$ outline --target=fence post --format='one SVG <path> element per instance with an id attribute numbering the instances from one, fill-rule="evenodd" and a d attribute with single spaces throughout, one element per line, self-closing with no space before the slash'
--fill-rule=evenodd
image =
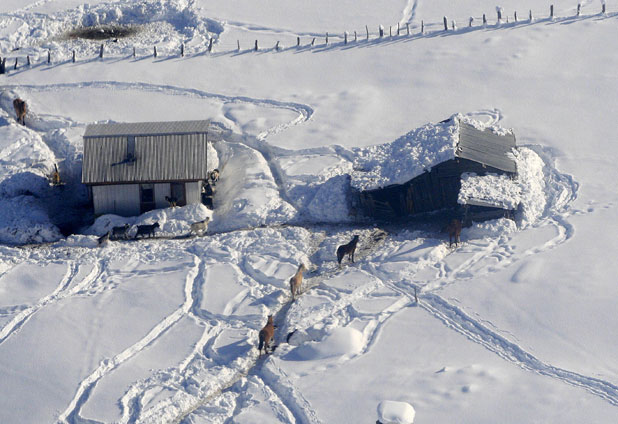
<path id="1" fill-rule="evenodd" d="M 381 24 L 379 27 L 379 36 L 380 38 L 384 36 L 384 28 Z"/>
<path id="2" fill-rule="evenodd" d="M 474 18 L 472 17 L 470 17 L 469 20 L 469 27 L 472 27 L 473 25 Z"/>
<path id="3" fill-rule="evenodd" d="M 483 14 L 483 19 L 482 17 L 483 21 L 483 25 L 487 25 L 487 23 L 486 14 Z"/>
<path id="4" fill-rule="evenodd" d="M 52 51 L 48 50 L 47 61 L 48 64 L 51 64 L 51 52 Z"/>
<path id="5" fill-rule="evenodd" d="M 154 58 L 158 57 L 157 56 L 157 50 L 155 45 L 154 47 Z"/>
<path id="6" fill-rule="evenodd" d="M 238 39 L 237 40 L 237 50 L 239 53 L 241 49 L 240 48 L 240 43 Z"/>
<path id="7" fill-rule="evenodd" d="M 401 35 L 400 34 L 400 23 L 398 23 L 397 26 L 397 36 Z"/>
<path id="8" fill-rule="evenodd" d="M 27 55 L 27 66 L 30 66 L 31 65 L 31 61 L 29 55 Z"/>
<path id="9" fill-rule="evenodd" d="M 455 31 L 457 27 L 456 28 L 456 24 L 455 20 L 452 20 L 451 24 L 452 26 L 452 30 Z"/>
<path id="10" fill-rule="evenodd" d="M 554 17 L 554 6 L 552 3 L 550 6 L 550 19 L 553 19 Z"/>
<path id="11" fill-rule="evenodd" d="M 576 16 L 579 17 L 581 14 L 581 3 L 578 3 L 577 6 L 577 12 Z"/>
<path id="12" fill-rule="evenodd" d="M 348 33 L 346 30 L 344 33 L 344 44 L 347 45 L 348 41 Z"/>
<path id="13" fill-rule="evenodd" d="M 325 44 L 328 45 L 328 37 L 329 39 L 328 35 L 328 32 L 326 32 L 325 40 Z"/>
<path id="14" fill-rule="evenodd" d="M 356 43 L 357 39 L 357 33 L 358 32 L 354 31 L 354 40 Z"/>
<path id="15" fill-rule="evenodd" d="M 448 31 L 447 18 L 446 16 L 443 17 L 444 29 L 446 31 Z"/>
<path id="16" fill-rule="evenodd" d="M 101 44 L 100 49 L 99 58 L 103 58 L 104 50 L 104 44 Z"/>
<path id="17" fill-rule="evenodd" d="M 258 51 L 259 47 L 258 49 L 258 41 L 256 38 L 255 43 L 254 50 L 257 51 Z"/>
<path id="18" fill-rule="evenodd" d="M 529 21 L 532 22 L 533 20 L 533 16 L 531 8 L 529 11 Z"/>
<path id="19" fill-rule="evenodd" d="M 424 20 L 422 20 L 421 23 L 421 34 L 424 34 Z"/>
<path id="20" fill-rule="evenodd" d="M 392 37 L 392 26 L 389 25 L 389 37 Z"/>
<path id="21" fill-rule="evenodd" d="M 410 35 L 409 24 L 410 23 L 406 23 L 406 34 L 409 35 Z"/>
<path id="22" fill-rule="evenodd" d="M 600 13 L 605 14 L 606 12 L 606 5 L 605 0 L 602 0 L 602 12 Z"/>
<path id="23" fill-rule="evenodd" d="M 14 70 L 17 70 L 18 66 L 18 59 L 16 56 L 14 66 Z"/>
<path id="24" fill-rule="evenodd" d="M 279 39 L 276 44 L 275 49 L 277 51 L 279 50 L 279 46 L 280 42 Z"/>
<path id="25" fill-rule="evenodd" d="M 366 39 L 368 42 L 369 38 L 369 34 L 368 27 L 366 24 Z"/>
<path id="26" fill-rule="evenodd" d="M 517 13 L 515 10 L 514 15 L 514 21 L 517 22 L 518 22 Z"/>
<path id="27" fill-rule="evenodd" d="M 181 50 L 180 48 L 181 53 L 181 57 L 184 57 L 184 43 L 181 43 Z"/>
<path id="28" fill-rule="evenodd" d="M 315 37 L 312 39 L 311 46 L 314 46 L 316 38 Z M 256 42 L 257 44 L 257 41 Z"/>
<path id="29" fill-rule="evenodd" d="M 136 49 L 137 48 L 133 47 L 133 56 L 135 59 L 136 55 Z M 74 57 L 75 55 L 75 50 L 74 52 Z"/>
<path id="30" fill-rule="evenodd" d="M 213 38 L 211 37 L 209 41 L 209 43 L 208 52 L 212 52 L 213 46 Z"/>
<path id="31" fill-rule="evenodd" d="M 496 7 L 498 23 L 502 20 L 502 9 L 500 7 Z"/>
<path id="32" fill-rule="evenodd" d="M 300 47 L 300 38 L 301 37 L 297 36 L 297 47 Z"/>
<path id="33" fill-rule="evenodd" d="M 0 74 L 5 74 L 6 72 L 6 58 L 0 58 Z"/>

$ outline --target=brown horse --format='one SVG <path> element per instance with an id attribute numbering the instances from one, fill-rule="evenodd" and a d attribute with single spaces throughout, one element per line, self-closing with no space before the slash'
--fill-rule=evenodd
<path id="1" fill-rule="evenodd" d="M 306 266 L 301 263 L 298 268 L 296 274 L 290 278 L 290 287 L 292 296 L 292 300 L 294 300 L 296 295 L 301 295 L 301 287 L 303 276 L 303 272 L 307 270 Z"/>
<path id="2" fill-rule="evenodd" d="M 359 235 L 354 235 L 352 240 L 348 244 L 342 245 L 338 247 L 336 252 L 339 265 L 341 265 L 341 263 L 346 254 L 347 254 L 350 261 L 354 264 L 354 255 L 357 244 L 359 239 Z"/>
<path id="3" fill-rule="evenodd" d="M 268 319 L 266 326 L 259 332 L 259 347 L 258 345 L 259 352 L 260 357 L 263 348 L 266 355 L 268 353 L 268 349 L 272 340 L 274 336 L 274 327 L 273 316 L 269 314 Z"/>
<path id="4" fill-rule="evenodd" d="M 17 119 L 17 122 L 23 124 L 21 125 L 25 125 L 25 117 L 27 112 L 27 108 L 26 103 L 25 101 L 19 98 L 15 98 L 17 99 L 14 99 L 13 104 Z"/>
<path id="5" fill-rule="evenodd" d="M 460 236 L 462 228 L 462 224 L 460 220 L 456 219 L 453 219 L 446 228 L 446 230 L 449 234 L 449 247 L 451 247 L 454 239 L 456 247 L 460 241 Z"/>

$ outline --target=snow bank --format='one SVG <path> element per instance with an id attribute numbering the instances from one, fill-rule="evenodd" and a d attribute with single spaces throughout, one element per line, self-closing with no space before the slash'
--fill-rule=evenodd
<path id="1" fill-rule="evenodd" d="M 0 198 L 0 243 L 17 244 L 37 243 L 55 241 L 63 238 L 56 226 L 50 222 L 47 212 L 39 200 L 32 196 L 19 196 L 12 198 Z"/>
<path id="2" fill-rule="evenodd" d="M 546 191 L 545 176 L 543 171 L 545 164 L 539 155 L 531 149 L 524 147 L 520 147 L 513 153 L 516 161 L 518 174 L 517 183 L 520 187 L 521 195 L 521 209 L 518 218 L 522 227 L 533 224 L 537 220 L 543 215 L 547 202 Z"/>
<path id="3" fill-rule="evenodd" d="M 314 360 L 345 356 L 352 356 L 360 353 L 363 347 L 363 336 L 361 332 L 351 327 L 337 327 L 320 342 L 309 342 L 298 347 L 293 351 L 291 356 L 301 360 Z"/>
<path id="4" fill-rule="evenodd" d="M 513 233 L 517 231 L 517 224 L 511 219 L 502 218 L 483 222 L 473 223 L 471 227 L 465 228 L 462 229 L 462 238 L 465 240 L 489 238 L 494 239 L 503 235 Z"/>
<path id="5" fill-rule="evenodd" d="M 212 211 L 201 204 L 186 205 L 188 206 L 160 209 L 150 211 L 136 217 L 124 217 L 112 214 L 103 215 L 96 219 L 92 226 L 85 230 L 84 233 L 100 236 L 108 232 L 114 227 L 118 227 L 128 224 L 132 227 L 139 225 L 147 225 L 159 222 L 159 228 L 156 232 L 161 235 L 170 236 L 181 236 L 189 233 L 191 224 L 206 219 L 207 217 L 212 219 Z M 135 233 L 136 229 L 131 228 L 128 232 L 132 235 Z"/>
<path id="6" fill-rule="evenodd" d="M 415 417 L 415 410 L 409 403 L 386 400 L 386 401 L 381 401 L 377 408 L 378 418 L 381 424 L 412 424 Z"/>
<path id="7" fill-rule="evenodd" d="M 200 16 L 194 2 L 183 0 L 153 0 L 137 2 L 127 0 L 90 5 L 86 3 L 75 8 L 47 15 L 31 12 L 16 12 L 0 22 L 0 50 L 11 51 L 18 48 L 25 54 L 30 54 L 36 58 L 45 56 L 48 49 L 54 50 L 54 58 L 62 57 L 67 58 L 73 49 L 79 57 L 96 55 L 102 42 L 98 40 L 69 39 L 67 31 L 81 27 L 88 27 L 105 25 L 142 26 L 137 34 L 126 38 L 118 38 L 113 44 L 104 40 L 107 54 L 129 54 L 134 46 L 147 46 L 150 54 L 153 45 L 158 45 L 160 49 L 178 50 L 183 41 L 187 52 L 202 51 L 208 46 L 209 40 L 223 32 L 223 26 L 220 22 Z"/>
<path id="8" fill-rule="evenodd" d="M 210 227 L 217 231 L 226 231 L 230 230 L 280 224 L 290 221 L 296 215 L 296 210 L 288 203 L 281 198 L 279 190 L 268 164 L 262 155 L 255 150 L 245 145 L 238 143 L 221 143 L 217 144 L 219 150 L 221 166 L 221 178 L 216 187 L 214 219 Z"/>

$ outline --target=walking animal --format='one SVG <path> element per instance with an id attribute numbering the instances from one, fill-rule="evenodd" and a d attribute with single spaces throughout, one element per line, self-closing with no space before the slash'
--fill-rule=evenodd
<path id="1" fill-rule="evenodd" d="M 113 227 L 111 236 L 115 239 L 121 238 L 126 239 L 128 238 L 128 231 L 130 227 L 128 223 L 123 226 Z"/>
<path id="2" fill-rule="evenodd" d="M 354 235 L 352 240 L 347 244 L 339 246 L 336 251 L 337 255 L 337 259 L 340 266 L 345 255 L 347 254 L 350 261 L 354 264 L 354 255 L 357 244 L 359 239 L 359 235 Z"/>
<path id="3" fill-rule="evenodd" d="M 160 228 L 158 222 L 153 223 L 155 224 L 147 225 L 138 225 L 137 227 L 137 231 L 135 237 L 136 240 L 140 235 L 144 236 L 147 235 L 150 237 L 154 237 L 156 228 Z"/>
<path id="4" fill-rule="evenodd" d="M 259 332 L 259 347 L 258 345 L 259 353 L 260 357 L 263 348 L 266 355 L 268 353 L 268 349 L 272 340 L 274 336 L 274 328 L 273 316 L 269 314 L 268 319 L 266 326 Z"/>
<path id="5" fill-rule="evenodd" d="M 203 234 L 207 229 L 210 218 L 208 216 L 207 218 L 201 221 L 197 222 L 191 224 L 190 231 L 195 234 L 203 235 Z"/>
<path id="6" fill-rule="evenodd" d="M 460 241 L 460 236 L 462 228 L 461 221 L 457 219 L 453 219 L 446 228 L 446 230 L 449 234 L 449 247 L 451 247 L 454 239 L 456 247 Z"/>
<path id="7" fill-rule="evenodd" d="M 21 125 L 25 125 L 25 117 L 27 112 L 27 108 L 26 103 L 25 101 L 19 98 L 15 98 L 13 102 L 14 109 L 16 114 L 17 122 L 23 124 Z"/>
<path id="8" fill-rule="evenodd" d="M 290 287 L 292 296 L 292 300 L 295 300 L 296 295 L 301 295 L 301 288 L 303 276 L 303 272 L 307 270 L 306 266 L 302 262 L 298 268 L 296 274 L 290 278 Z"/>
<path id="9" fill-rule="evenodd" d="M 107 233 L 102 236 L 98 238 L 98 245 L 102 245 L 108 242 L 110 238 L 110 232 L 108 231 Z"/>

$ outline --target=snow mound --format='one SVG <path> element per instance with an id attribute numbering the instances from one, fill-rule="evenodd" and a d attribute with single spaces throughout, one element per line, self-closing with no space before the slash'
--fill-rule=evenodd
<path id="1" fill-rule="evenodd" d="M 525 147 L 521 147 L 513 152 L 517 165 L 518 176 L 517 181 L 521 191 L 521 204 L 520 225 L 524 227 L 533 223 L 539 219 L 544 213 L 547 202 L 545 178 L 544 170 L 545 164 L 542 158 L 535 152 L 529 148 Z"/>
<path id="2" fill-rule="evenodd" d="M 489 205 L 511 210 L 516 209 L 521 201 L 521 187 L 506 175 L 500 175 L 490 174 L 483 176 L 479 176 L 474 173 L 464 173 L 461 177 L 461 186 L 458 197 L 458 204 L 468 204 L 474 201 Z"/>
<path id="3" fill-rule="evenodd" d="M 381 401 L 377 408 L 378 418 L 381 424 L 412 424 L 415 417 L 415 410 L 409 403 L 386 400 L 386 401 Z"/>
<path id="4" fill-rule="evenodd" d="M 12 198 L 0 198 L 0 242 L 10 244 L 18 244 L 36 243 L 56 241 L 62 238 L 62 235 L 56 226 L 50 222 L 47 212 L 38 200 L 32 196 L 19 196 Z M 27 210 L 27 214 L 23 213 Z"/>
<path id="5" fill-rule="evenodd" d="M 345 356 L 352 356 L 358 354 L 362 350 L 363 344 L 363 336 L 361 332 L 351 327 L 337 327 L 320 342 L 310 342 L 296 348 L 293 352 L 293 356 L 302 360 L 314 360 Z"/>
<path id="6" fill-rule="evenodd" d="M 29 54 L 36 59 L 47 54 L 47 50 L 52 50 L 54 58 L 68 58 L 71 51 L 75 50 L 78 57 L 87 55 L 92 56 L 98 53 L 102 40 L 92 41 L 68 37 L 67 32 L 76 28 L 110 25 L 127 26 L 142 26 L 137 34 L 126 38 L 118 38 L 113 42 L 106 42 L 106 52 L 113 54 L 130 54 L 134 46 L 148 46 L 148 53 L 152 52 L 152 46 L 156 45 L 163 50 L 179 51 L 180 45 L 183 41 L 187 52 L 202 51 L 208 46 L 209 40 L 223 32 L 223 27 L 220 22 L 202 17 L 198 14 L 196 2 L 192 0 L 153 0 L 136 2 L 126 0 L 122 1 L 102 3 L 91 5 L 87 3 L 74 8 L 47 15 L 31 12 L 18 12 L 0 21 L 0 50 L 11 51 L 18 48 L 25 54 Z"/>
<path id="7" fill-rule="evenodd" d="M 288 222 L 296 215 L 296 210 L 288 203 L 281 198 L 279 190 L 268 164 L 262 155 L 252 148 L 240 143 L 218 143 L 221 178 L 216 187 L 214 221 L 210 228 L 216 231 L 228 231 L 238 229 L 280 224 Z"/>
<path id="8" fill-rule="evenodd" d="M 496 238 L 506 234 L 510 234 L 517 231 L 517 225 L 513 220 L 505 218 L 491 220 L 478 223 L 473 223 L 471 227 L 462 229 L 462 238 L 466 240 L 475 239 L 492 238 Z"/>

